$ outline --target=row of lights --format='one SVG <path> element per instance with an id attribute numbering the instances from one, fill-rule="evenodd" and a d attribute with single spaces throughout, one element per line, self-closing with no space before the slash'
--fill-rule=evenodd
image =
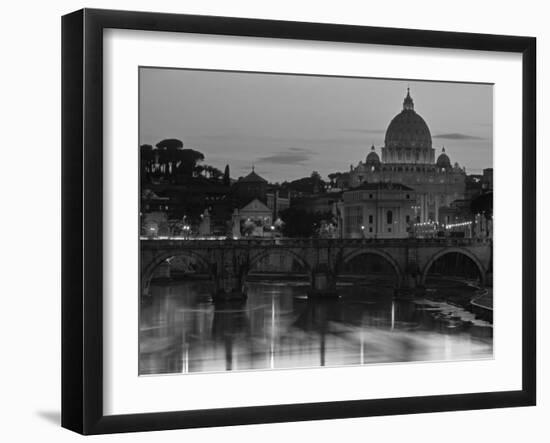
<path id="1" fill-rule="evenodd" d="M 464 222 L 452 224 L 444 225 L 442 226 L 446 229 L 450 229 L 458 227 L 462 227 L 469 226 L 473 223 L 470 221 L 466 222 Z"/>
<path id="2" fill-rule="evenodd" d="M 145 240 L 184 240 L 188 241 L 205 240 L 226 240 L 229 238 L 226 236 L 199 236 L 195 237 L 179 236 L 158 236 L 154 237 L 140 236 L 140 239 Z M 236 236 L 234 239 L 238 239 Z"/>
<path id="3" fill-rule="evenodd" d="M 464 222 L 452 224 L 446 224 L 448 225 L 442 224 L 443 228 L 448 229 L 457 227 L 461 227 L 470 225 L 474 222 L 470 221 L 466 221 L 468 222 Z M 435 227 L 439 224 L 433 221 L 427 221 L 429 222 L 425 222 L 415 223 L 414 226 L 417 227 L 427 226 L 431 226 Z"/>
<path id="4" fill-rule="evenodd" d="M 414 225 L 415 227 L 426 226 L 435 226 L 436 224 L 436 223 L 432 221 L 427 221 L 429 222 L 425 222 L 415 223 Z"/>
<path id="5" fill-rule="evenodd" d="M 189 232 L 191 230 L 191 226 L 189 225 L 184 225 L 182 228 L 183 231 Z M 154 226 L 152 226 L 148 229 L 153 233 L 157 231 L 157 228 Z"/>

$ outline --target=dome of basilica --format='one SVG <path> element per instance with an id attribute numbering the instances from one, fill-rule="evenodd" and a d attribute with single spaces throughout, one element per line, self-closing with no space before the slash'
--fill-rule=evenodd
<path id="1" fill-rule="evenodd" d="M 438 167 L 451 167 L 451 164 L 450 159 L 446 153 L 445 152 L 445 148 L 443 148 L 442 152 L 443 153 L 438 156 L 437 161 L 436 163 Z"/>
<path id="2" fill-rule="evenodd" d="M 426 123 L 422 117 L 414 111 L 414 104 L 410 94 L 409 89 L 407 89 L 407 95 L 404 100 L 403 105 L 403 110 L 392 119 L 386 131 L 385 140 L 385 148 L 406 148 L 429 149 L 432 147 L 432 140 L 430 131 Z"/>
<path id="3" fill-rule="evenodd" d="M 375 151 L 375 149 L 374 144 L 371 148 L 371 152 L 367 155 L 366 159 L 366 163 L 369 164 L 378 164 L 380 163 L 380 159 L 378 155 Z"/>

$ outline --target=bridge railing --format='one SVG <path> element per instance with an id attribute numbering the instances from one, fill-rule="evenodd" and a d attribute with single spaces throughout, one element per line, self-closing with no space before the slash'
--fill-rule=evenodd
<path id="1" fill-rule="evenodd" d="M 477 238 L 389 238 L 379 239 L 367 238 L 363 239 L 341 238 L 243 238 L 239 239 L 225 238 L 206 239 L 202 238 L 155 238 L 143 237 L 139 239 L 143 247 L 155 249 L 176 247 L 203 248 L 226 248 L 230 247 L 237 248 L 272 247 L 290 247 L 294 248 L 305 247 L 355 247 L 363 245 L 373 247 L 409 246 L 413 247 L 432 246 L 468 246 L 490 244 L 492 240 Z"/>

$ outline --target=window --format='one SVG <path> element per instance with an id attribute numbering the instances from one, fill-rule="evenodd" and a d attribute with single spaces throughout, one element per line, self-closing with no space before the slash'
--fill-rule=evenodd
<path id="1" fill-rule="evenodd" d="M 408 223 L 410 222 L 410 215 L 406 215 L 406 220 L 405 218 L 407 224 Z"/>
<path id="2" fill-rule="evenodd" d="M 410 199 L 410 194 L 406 194 L 406 199 Z"/>
<path id="3" fill-rule="evenodd" d="M 371 215 L 373 214 L 369 215 L 368 220 L 369 224 L 372 224 L 373 222 L 373 215 Z"/>
<path id="4" fill-rule="evenodd" d="M 390 234 L 392 232 L 392 228 L 390 227 L 388 227 L 387 230 Z"/>
<path id="5" fill-rule="evenodd" d="M 393 222 L 393 214 L 391 210 L 388 210 L 386 216 L 387 220 L 387 224 L 392 224 Z M 387 231 L 390 232 L 392 231 Z"/>
<path id="6" fill-rule="evenodd" d="M 372 233 L 373 232 L 373 228 L 371 227 L 369 227 L 369 233 Z"/>
<path id="7" fill-rule="evenodd" d="M 369 194 L 369 199 L 372 199 L 373 198 L 373 194 Z"/>

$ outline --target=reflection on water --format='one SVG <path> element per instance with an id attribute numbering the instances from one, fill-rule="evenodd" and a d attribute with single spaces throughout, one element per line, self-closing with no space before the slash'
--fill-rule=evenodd
<path id="1" fill-rule="evenodd" d="M 475 319 L 468 311 L 440 302 L 436 303 L 425 300 L 402 301 L 392 300 L 392 290 L 351 287 L 341 288 L 341 299 L 309 300 L 305 297 L 306 287 L 279 283 L 250 283 L 247 301 L 215 304 L 211 300 L 209 283 L 195 281 L 152 285 L 152 297 L 141 305 L 140 322 L 140 374 L 157 374 L 350 365 L 390 362 L 492 358 L 492 324 Z"/>

